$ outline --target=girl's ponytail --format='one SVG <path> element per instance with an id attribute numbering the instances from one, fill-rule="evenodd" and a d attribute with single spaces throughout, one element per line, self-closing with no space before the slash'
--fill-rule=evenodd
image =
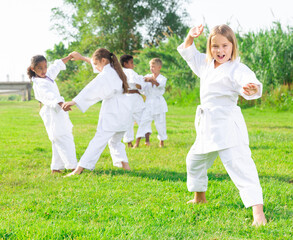
<path id="1" fill-rule="evenodd" d="M 129 84 L 128 86 L 127 78 L 123 71 L 121 66 L 115 54 L 111 53 L 110 52 L 110 56 L 112 61 L 112 64 L 110 60 L 110 62 L 111 66 L 114 68 L 121 79 L 123 83 L 123 87 L 124 91 L 122 92 L 126 93 L 128 92 Z"/>
<path id="2" fill-rule="evenodd" d="M 115 54 L 111 53 L 111 52 L 104 48 L 99 48 L 101 49 L 96 50 L 93 55 L 93 58 L 99 60 L 100 62 L 102 58 L 108 59 L 110 63 L 110 64 L 115 70 L 119 76 L 123 83 L 123 93 L 127 93 L 129 87 L 127 82 L 127 78 L 123 71 L 121 66 Z"/>
<path id="3" fill-rule="evenodd" d="M 27 69 L 27 74 L 30 80 L 31 80 L 33 76 L 34 78 L 36 74 L 34 74 L 36 73 L 31 70 L 31 66 L 30 65 Z"/>

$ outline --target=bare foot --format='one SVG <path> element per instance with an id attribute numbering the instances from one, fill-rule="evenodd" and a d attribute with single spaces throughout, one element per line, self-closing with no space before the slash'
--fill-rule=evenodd
<path id="1" fill-rule="evenodd" d="M 252 225 L 255 226 L 259 226 L 266 225 L 267 221 L 264 214 L 263 209 L 263 205 L 261 204 L 257 205 L 256 205 L 252 207 L 253 209 L 253 216 L 254 220 Z"/>
<path id="2" fill-rule="evenodd" d="M 138 148 L 139 146 L 139 144 L 135 143 L 133 147 L 134 148 Z"/>
<path id="3" fill-rule="evenodd" d="M 122 162 L 122 168 L 126 170 L 131 170 L 129 165 L 128 162 Z"/>
<path id="4" fill-rule="evenodd" d="M 138 138 L 137 137 L 136 142 L 133 147 L 134 148 L 138 148 L 139 146 L 139 145 L 141 138 Z"/>
<path id="5" fill-rule="evenodd" d="M 146 147 L 147 146 L 150 146 L 150 142 L 145 142 Z"/>
<path id="6" fill-rule="evenodd" d="M 52 169 L 51 174 L 60 173 L 61 173 L 61 170 L 53 170 Z"/>
<path id="7" fill-rule="evenodd" d="M 128 148 L 132 148 L 133 146 L 132 142 L 128 142 Z"/>
<path id="8" fill-rule="evenodd" d="M 78 166 L 75 170 L 68 174 L 63 177 L 69 177 L 74 175 L 78 175 L 82 173 L 84 169 L 83 167 Z"/>
<path id="9" fill-rule="evenodd" d="M 195 194 L 194 199 L 191 200 L 186 203 L 188 204 L 193 203 L 191 204 L 198 203 L 207 203 L 206 196 L 205 197 L 205 192 L 195 192 Z"/>
<path id="10" fill-rule="evenodd" d="M 160 141 L 159 146 L 161 148 L 165 147 L 164 146 L 164 141 Z"/>

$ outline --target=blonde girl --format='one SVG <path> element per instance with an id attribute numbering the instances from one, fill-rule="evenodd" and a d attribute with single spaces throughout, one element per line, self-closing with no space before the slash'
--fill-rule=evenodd
<path id="1" fill-rule="evenodd" d="M 203 31 L 203 25 L 197 27 L 191 28 L 186 39 L 177 49 L 195 74 L 200 77 L 200 98 L 201 104 L 197 108 L 195 122 L 197 137 L 187 156 L 187 187 L 190 192 L 195 192 L 194 199 L 187 203 L 197 203 L 206 202 L 205 194 L 208 182 L 207 169 L 211 167 L 216 157 L 219 155 L 229 175 L 239 191 L 241 199 L 246 207 L 252 207 L 254 220 L 252 225 L 264 225 L 266 221 L 263 210 L 263 197 L 256 167 L 252 158 L 249 146 L 248 134 L 244 119 L 240 109 L 237 105 L 238 96 L 240 95 L 248 100 L 255 99 L 261 97 L 262 91 L 262 85 L 256 78 L 255 74 L 245 65 L 240 62 L 237 51 L 237 44 L 235 35 L 230 27 L 226 25 L 220 25 L 215 27 L 210 34 L 207 43 L 207 54 L 199 53 L 194 44 L 194 39 L 201 35 Z"/>

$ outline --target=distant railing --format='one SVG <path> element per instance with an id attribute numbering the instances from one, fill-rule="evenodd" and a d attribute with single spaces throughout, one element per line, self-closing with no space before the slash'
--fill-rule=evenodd
<path id="1" fill-rule="evenodd" d="M 0 82 L 0 94 L 7 94 L 14 93 L 21 94 L 22 96 L 22 100 L 24 101 L 28 100 L 27 101 L 31 100 L 31 91 L 32 85 L 30 82 L 26 82 L 22 81 L 24 82 Z"/>

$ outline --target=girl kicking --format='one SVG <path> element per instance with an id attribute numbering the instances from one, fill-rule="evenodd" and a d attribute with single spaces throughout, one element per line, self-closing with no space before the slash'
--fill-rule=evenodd
<path id="1" fill-rule="evenodd" d="M 61 70 L 65 70 L 66 68 L 65 64 L 73 57 L 68 56 L 60 60 L 56 60 L 47 70 L 47 61 L 45 57 L 41 55 L 36 55 L 31 60 L 31 65 L 28 67 L 27 72 L 29 77 L 32 81 L 35 98 L 44 105 L 40 111 L 40 115 L 43 121 L 50 140 L 52 143 L 52 160 L 51 167 L 52 173 L 59 172 L 63 169 L 75 169 L 77 164 L 74 140 L 72 133 L 72 128 L 73 126 L 69 118 L 69 114 L 61 109 L 65 99 L 60 95 L 58 87 L 54 80 Z"/>
<path id="2" fill-rule="evenodd" d="M 256 78 L 254 73 L 245 65 L 241 63 L 237 54 L 237 43 L 235 35 L 231 29 L 226 25 L 216 26 L 210 33 L 207 44 L 207 54 L 199 53 L 194 44 L 194 38 L 197 38 L 203 31 L 203 25 L 191 29 L 183 44 L 178 47 L 178 51 L 188 64 L 194 73 L 200 77 L 200 95 L 201 105 L 197 107 L 195 122 L 197 137 L 187 156 L 187 184 L 188 190 L 195 193 L 194 199 L 187 203 L 205 203 L 206 199 L 205 194 L 208 182 L 207 169 L 211 167 L 216 157 L 219 155 L 230 177 L 240 191 L 240 195 L 245 207 L 252 207 L 254 220 L 253 225 L 266 225 L 266 219 L 263 210 L 263 199 L 262 192 L 255 164 L 251 157 L 251 152 L 249 146 L 248 132 L 240 108 L 237 106 L 238 94 L 248 100 L 261 97 L 262 91 L 262 85 Z"/>
<path id="3" fill-rule="evenodd" d="M 108 143 L 114 166 L 121 167 L 127 170 L 130 170 L 128 159 L 126 155 L 125 146 L 121 141 L 126 130 L 128 130 L 132 119 L 132 105 L 125 93 L 127 92 L 128 86 L 126 77 L 115 55 L 104 48 L 100 48 L 93 53 L 92 62 L 95 70 L 99 72 L 98 76 L 91 81 L 73 100 L 64 104 L 62 108 L 66 111 L 70 109 L 71 106 L 76 105 L 83 113 L 92 105 L 102 100 L 102 105 L 100 111 L 98 124 L 96 134 L 89 144 L 85 152 L 81 158 L 75 171 L 67 175 L 68 176 L 81 173 L 85 169 L 93 170 L 101 154 Z M 74 60 L 82 60 L 91 63 L 90 59 L 82 56 L 76 52 L 70 53 Z"/>

